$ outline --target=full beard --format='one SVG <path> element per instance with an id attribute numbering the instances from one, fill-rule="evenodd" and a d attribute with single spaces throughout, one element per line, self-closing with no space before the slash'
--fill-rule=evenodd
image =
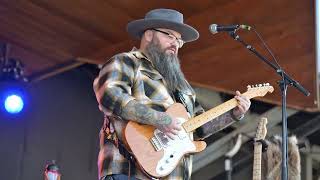
<path id="1" fill-rule="evenodd" d="M 165 53 L 166 49 L 162 50 L 157 40 L 157 39 L 154 38 L 151 43 L 148 44 L 146 48 L 146 52 L 148 56 L 152 62 L 155 68 L 163 77 L 167 85 L 167 90 L 168 88 L 169 92 L 173 93 L 177 90 L 188 90 L 188 89 L 192 91 L 192 89 L 189 84 L 186 80 L 181 68 L 179 59 L 176 54 L 172 53 L 169 54 Z"/>

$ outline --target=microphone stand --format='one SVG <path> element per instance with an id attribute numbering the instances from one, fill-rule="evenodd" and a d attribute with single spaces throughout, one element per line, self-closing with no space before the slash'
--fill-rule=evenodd
<path id="1" fill-rule="evenodd" d="M 287 120 L 286 103 L 286 99 L 287 89 L 288 85 L 293 86 L 306 96 L 310 96 L 310 92 L 309 92 L 296 81 L 293 79 L 288 75 L 279 67 L 278 67 L 260 54 L 250 45 L 246 43 L 236 34 L 236 30 L 234 31 L 228 32 L 231 37 L 235 40 L 239 42 L 243 45 L 250 51 L 254 54 L 261 60 L 267 64 L 271 67 L 276 71 L 276 73 L 280 75 L 282 79 L 278 82 L 280 87 L 282 100 L 282 153 L 282 180 L 288 180 L 288 152 L 287 147 L 288 149 L 288 145 Z"/>

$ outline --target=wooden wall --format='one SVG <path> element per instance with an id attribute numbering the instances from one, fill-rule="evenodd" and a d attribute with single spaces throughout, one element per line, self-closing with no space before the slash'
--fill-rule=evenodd
<path id="1" fill-rule="evenodd" d="M 132 46 L 138 46 L 138 41 L 131 39 L 126 32 L 125 28 L 128 22 L 137 19 L 143 18 L 146 12 L 155 8 L 171 8 L 179 10 L 184 14 L 186 22 L 200 31 L 200 39 L 194 43 L 186 44 L 180 51 L 183 69 L 190 81 L 195 84 L 217 90 L 232 93 L 237 89 L 245 92 L 247 84 L 270 82 L 276 89 L 274 93 L 261 99 L 264 101 L 276 104 L 281 104 L 280 92 L 277 83 L 279 78 L 274 71 L 238 43 L 233 40 L 225 33 L 221 33 L 214 35 L 209 32 L 208 28 L 210 24 L 247 24 L 253 26 L 263 37 L 285 71 L 309 90 L 312 94 L 307 98 L 290 86 L 288 93 L 288 106 L 303 110 L 312 111 L 318 111 L 318 85 L 316 69 L 315 46 L 315 34 L 314 1 L 288 0 L 262 0 L 258 1 L 244 0 L 205 0 L 195 1 L 191 0 L 181 1 L 164 0 L 160 1 L 154 0 L 150 1 L 138 0 L 127 1 L 117 0 L 104 1 L 94 0 L 74 0 L 66 1 L 62 0 L 50 1 L 35 0 L 25 1 L 15 1 L 3 0 L 0 4 L 0 40 L 11 43 L 12 47 L 11 56 L 21 59 L 26 66 L 26 73 L 31 76 L 41 76 L 46 77 L 58 73 L 57 68 L 60 63 L 67 70 L 86 62 L 99 64 L 117 53 L 131 50 Z M 253 46 L 262 54 L 271 59 L 254 32 L 238 31 L 239 36 Z"/>

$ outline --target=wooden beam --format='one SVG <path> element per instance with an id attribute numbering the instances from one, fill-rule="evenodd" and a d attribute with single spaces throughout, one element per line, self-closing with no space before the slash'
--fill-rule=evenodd
<path id="1" fill-rule="evenodd" d="M 41 80 L 45 79 L 58 74 L 69 70 L 77 67 L 84 64 L 85 63 L 74 60 L 71 60 L 64 63 L 58 64 L 45 70 L 35 73 L 33 73 L 33 75 L 29 77 L 28 78 L 31 83 L 37 82 Z"/>
<path id="2" fill-rule="evenodd" d="M 81 0 L 77 1 L 76 4 L 66 1 L 46 1 L 32 0 L 32 3 L 46 10 L 52 14 L 75 24 L 83 30 L 89 32 L 91 32 L 96 35 L 114 43 L 124 38 L 122 33 L 125 33 L 125 26 L 128 21 L 133 19 L 124 12 L 118 11 L 120 10 L 111 6 L 105 2 L 95 3 L 91 1 Z M 113 14 L 115 16 L 109 16 Z"/>
<path id="3" fill-rule="evenodd" d="M 301 149 L 301 152 L 306 154 L 311 155 L 309 156 L 313 158 L 313 159 L 318 161 L 319 163 L 320 161 L 320 147 L 319 145 L 315 145 L 315 144 L 313 145 L 309 148 L 307 148 Z"/>
<path id="4" fill-rule="evenodd" d="M 292 131 L 292 133 L 296 135 L 300 138 L 305 138 L 310 135 L 319 130 L 320 130 L 320 115 L 317 115 L 317 116 L 310 120 L 309 120 L 305 123 L 301 125 L 297 128 Z"/>
<path id="5" fill-rule="evenodd" d="M 97 62 L 100 62 L 100 60 L 95 59 L 91 59 L 83 57 L 79 57 L 74 60 L 84 63 L 95 64 L 99 65 L 97 64 L 101 64 Z"/>

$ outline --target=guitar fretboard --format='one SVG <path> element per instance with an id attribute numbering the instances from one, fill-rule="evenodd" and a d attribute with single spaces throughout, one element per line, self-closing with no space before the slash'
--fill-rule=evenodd
<path id="1" fill-rule="evenodd" d="M 236 107 L 238 104 L 237 100 L 234 98 L 233 98 L 229 100 L 220 105 L 216 106 L 216 107 L 209 110 L 200 115 L 190 119 L 182 125 L 186 131 L 186 132 L 190 132 L 201 126 L 206 123 L 212 120 L 230 110 Z M 242 95 L 250 99 L 257 96 L 258 95 L 253 92 L 248 92 L 248 91 L 242 94 Z"/>
<path id="2" fill-rule="evenodd" d="M 253 171 L 253 180 L 261 180 L 261 164 L 262 148 L 262 144 L 259 142 L 255 142 L 254 147 L 254 154 Z"/>
<path id="3" fill-rule="evenodd" d="M 212 120 L 226 112 L 232 109 L 237 106 L 237 102 L 234 98 L 230 100 L 200 115 L 190 119 L 186 122 L 183 125 L 183 126 L 187 132 L 190 132 L 208 122 L 211 120 Z"/>

